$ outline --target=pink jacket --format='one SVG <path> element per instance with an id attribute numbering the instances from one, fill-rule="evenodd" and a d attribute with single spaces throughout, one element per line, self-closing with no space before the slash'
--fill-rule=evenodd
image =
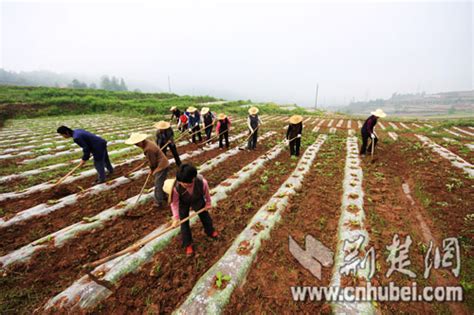
<path id="1" fill-rule="evenodd" d="M 171 202 L 171 207 L 172 213 L 174 218 L 179 220 L 179 195 L 176 189 L 177 188 L 173 188 Z M 206 204 L 205 206 L 206 208 L 211 207 L 211 196 L 210 198 L 209 188 L 207 180 L 203 178 L 203 191 L 205 195 Z M 192 194 L 194 190 L 194 185 L 186 190 L 190 194 Z M 200 209 L 196 209 L 194 210 L 198 210 Z"/>

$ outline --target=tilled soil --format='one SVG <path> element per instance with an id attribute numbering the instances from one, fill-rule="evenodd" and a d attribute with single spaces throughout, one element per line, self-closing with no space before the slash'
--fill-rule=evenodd
<path id="1" fill-rule="evenodd" d="M 288 154 L 282 153 L 249 181 L 235 191 L 226 199 L 222 201 L 211 213 L 215 228 L 219 231 L 219 239 L 211 241 L 205 234 L 199 221 L 193 228 L 195 255 L 189 258 L 185 256 L 180 237 L 175 238 L 165 250 L 156 255 L 154 262 L 150 263 L 143 267 L 139 273 L 128 276 L 122 281 L 120 286 L 109 299 L 99 306 L 96 311 L 106 314 L 113 314 L 123 313 L 140 314 L 144 312 L 161 313 L 171 313 L 176 306 L 185 299 L 201 275 L 221 257 L 257 210 L 262 206 L 281 185 L 296 165 L 296 161 L 290 160 Z M 262 184 L 262 175 L 267 176 L 266 184 Z"/>
<path id="2" fill-rule="evenodd" d="M 377 147 L 374 162 L 368 156 L 364 161 L 362 167 L 364 171 L 364 180 L 363 184 L 365 193 L 364 200 L 367 223 L 367 229 L 370 239 L 369 248 L 373 246 L 376 253 L 376 262 L 379 266 L 371 282 L 373 286 L 388 286 L 391 281 L 400 286 L 411 286 L 412 282 L 416 282 L 421 287 L 427 285 L 423 278 L 423 254 L 420 250 L 425 238 L 416 217 L 417 211 L 425 211 L 417 205 L 412 206 L 402 190 L 402 184 L 410 181 L 410 169 L 402 156 L 403 142 L 398 141 L 388 145 L 381 145 Z M 387 277 L 391 264 L 386 261 L 388 254 L 386 247 L 390 245 L 395 234 L 399 236 L 403 245 L 407 236 L 411 237 L 413 243 L 410 248 L 409 256 L 411 264 L 407 269 L 415 273 L 418 278 L 412 279 L 406 275 L 396 272 Z M 394 303 L 384 302 L 378 302 L 378 307 L 385 313 L 409 312 L 422 313 L 436 313 L 441 305 L 424 302 L 398 302 Z"/>
<path id="3" fill-rule="evenodd" d="M 6 254 L 10 251 L 74 223 L 81 221 L 83 217 L 90 217 L 95 215 L 103 210 L 108 208 L 139 193 L 145 179 L 145 175 L 129 183 L 101 193 L 81 198 L 75 204 L 56 211 L 48 215 L 39 217 L 6 229 L 0 229 L 0 237 L 7 240 L 0 245 L 0 255 Z M 201 164 L 208 160 L 213 158 L 225 151 L 216 149 L 206 152 L 193 158 L 192 163 Z M 125 174 L 142 162 L 135 162 L 132 166 L 128 166 L 114 172 L 115 177 Z M 169 173 L 170 178 L 175 173 L 176 167 L 173 163 Z M 153 187 L 153 179 L 150 179 L 147 188 Z M 186 147 L 190 150 L 197 147 L 193 145 Z M 182 162 L 189 162 L 185 160 Z M 86 181 L 87 179 L 81 180 Z"/>
<path id="4" fill-rule="evenodd" d="M 0 304 L 4 308 L 0 310 L 12 310 L 21 313 L 39 306 L 68 286 L 83 273 L 81 266 L 85 264 L 107 256 L 123 249 L 144 236 L 168 220 L 170 216 L 169 209 L 156 210 L 152 205 L 153 201 L 139 206 L 131 212 L 134 216 L 133 218 L 121 217 L 108 221 L 104 229 L 81 234 L 61 248 L 52 248 L 41 251 L 34 256 L 29 263 L 13 266 L 6 276 L 0 279 L 0 289 L 3 293 L 0 297 Z M 226 171 L 216 172 L 220 175 L 214 178 L 214 182 L 221 181 L 260 155 L 266 150 L 262 145 L 259 150 L 251 151 L 246 154 L 239 154 L 240 158 L 234 158 L 224 161 L 220 168 Z M 205 153 L 192 159 L 193 164 L 199 165 L 225 151 L 217 149 Z M 125 189 L 121 188 L 120 192 L 129 190 L 137 192 L 143 183 L 135 181 Z M 105 204 L 109 199 L 104 197 Z"/>
<path id="5" fill-rule="evenodd" d="M 295 259 L 288 249 L 288 239 L 290 235 L 304 250 L 306 236 L 310 234 L 334 252 L 337 240 L 337 231 L 340 211 L 345 158 L 345 139 L 337 136 L 330 136 L 322 146 L 310 171 L 305 177 L 302 190 L 290 200 L 289 206 L 282 214 L 281 220 L 271 233 L 271 238 L 264 241 L 250 272 L 247 276 L 243 286 L 236 289 L 225 311 L 226 314 L 244 313 L 251 314 L 274 313 L 278 314 L 295 313 L 315 314 L 329 312 L 329 306 L 323 302 L 312 301 L 300 302 L 293 301 L 290 286 L 328 286 L 330 281 L 333 267 L 322 267 L 322 280 L 316 278 Z"/>

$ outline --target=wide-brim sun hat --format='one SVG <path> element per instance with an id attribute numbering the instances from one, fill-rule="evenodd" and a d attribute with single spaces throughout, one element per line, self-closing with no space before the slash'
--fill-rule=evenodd
<path id="1" fill-rule="evenodd" d="M 249 114 L 254 115 L 258 113 L 259 111 L 260 110 L 256 107 L 250 107 L 248 111 Z"/>
<path id="2" fill-rule="evenodd" d="M 208 113 L 210 109 L 207 107 L 203 107 L 201 110 L 201 114 L 204 115 Z"/>
<path id="3" fill-rule="evenodd" d="M 382 118 L 386 117 L 388 115 L 381 109 L 376 109 L 375 111 L 371 112 L 372 115 Z"/>
<path id="4" fill-rule="evenodd" d="M 170 204 L 171 203 L 172 191 L 174 187 L 176 181 L 175 177 L 174 179 L 166 179 L 163 185 L 163 190 L 168 196 L 168 204 Z"/>
<path id="5" fill-rule="evenodd" d="M 165 121 L 160 121 L 156 123 L 155 122 L 154 126 L 156 129 L 160 129 L 161 130 L 170 128 L 170 123 Z"/>
<path id="6" fill-rule="evenodd" d="M 194 113 L 196 110 L 197 112 L 197 108 L 193 107 L 195 106 L 191 106 L 187 108 L 187 112 Z"/>
<path id="7" fill-rule="evenodd" d="M 292 124 L 297 124 L 303 121 L 303 116 L 299 115 L 294 115 L 289 118 L 289 123 Z"/>
<path id="8" fill-rule="evenodd" d="M 125 140 L 125 144 L 132 145 L 136 144 L 143 141 L 143 140 L 147 139 L 148 135 L 147 134 L 139 133 L 132 133 L 129 138 L 130 139 Z"/>
<path id="9" fill-rule="evenodd" d="M 170 111 L 173 111 L 177 109 L 177 107 L 176 106 L 172 106 L 170 109 Z"/>
<path id="10" fill-rule="evenodd" d="M 223 114 L 225 113 L 220 113 L 218 116 L 218 120 L 222 120 L 228 117 L 226 116 L 228 115 Z"/>

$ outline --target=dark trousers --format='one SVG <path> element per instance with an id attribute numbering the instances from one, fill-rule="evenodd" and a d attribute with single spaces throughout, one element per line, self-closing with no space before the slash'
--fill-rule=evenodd
<path id="1" fill-rule="evenodd" d="M 106 167 L 110 174 L 111 173 L 113 172 L 113 167 L 111 164 L 108 154 L 107 150 L 107 146 L 105 145 L 102 151 L 100 152 L 93 153 L 94 163 L 95 168 L 98 174 L 98 181 L 101 182 L 105 182 L 106 178 L 105 169 Z"/>
<path id="2" fill-rule="evenodd" d="M 189 220 L 181 224 L 180 229 L 181 229 L 182 241 L 183 246 L 186 247 L 193 243 L 192 235 L 190 227 L 190 223 Z M 212 220 L 210 215 L 208 211 L 204 211 L 198 215 L 206 233 L 210 237 L 214 231 Z M 182 207 L 185 209 L 180 208 L 179 213 L 180 221 L 188 217 L 190 209 Z"/>
<path id="3" fill-rule="evenodd" d="M 179 127 L 179 131 L 183 132 L 187 130 L 188 126 L 187 124 L 183 124 Z"/>
<path id="4" fill-rule="evenodd" d="M 225 140 L 226 146 L 226 148 L 229 148 L 229 145 L 228 132 L 226 131 L 219 133 L 219 148 L 223 148 L 223 140 Z"/>
<path id="5" fill-rule="evenodd" d="M 175 161 L 176 165 L 179 166 L 181 165 L 181 161 L 177 149 L 176 145 L 173 143 L 171 143 L 162 149 L 162 150 L 165 156 L 169 148 L 172 153 L 173 156 Z"/>
<path id="6" fill-rule="evenodd" d="M 367 132 L 361 131 L 362 139 L 362 144 L 360 152 L 360 154 L 366 154 L 368 142 L 369 137 L 370 139 L 370 134 Z M 377 145 L 378 139 L 377 137 L 376 137 L 371 141 L 375 141 L 374 142 L 374 150 L 376 145 Z M 371 143 L 369 148 L 369 152 L 371 152 L 371 150 L 372 142 Z"/>
<path id="7" fill-rule="evenodd" d="M 256 147 L 258 136 L 258 130 L 256 130 L 252 135 L 248 141 L 248 149 L 255 149 Z"/>
<path id="8" fill-rule="evenodd" d="M 209 126 L 205 128 L 206 140 L 209 140 L 211 137 L 212 129 L 212 125 L 209 125 Z"/>
<path id="9" fill-rule="evenodd" d="M 300 154 L 301 138 L 297 138 L 289 142 L 290 152 L 290 156 L 292 155 L 299 156 Z"/>
<path id="10" fill-rule="evenodd" d="M 193 133 L 197 132 L 197 133 L 192 135 L 192 142 L 195 143 L 196 141 L 196 136 L 198 141 L 202 141 L 202 138 L 200 130 L 198 133 L 197 131 L 201 129 L 200 128 L 199 126 L 196 126 L 192 128 L 191 132 Z"/>
<path id="11" fill-rule="evenodd" d="M 156 204 L 160 204 L 163 203 L 164 199 L 164 195 L 163 186 L 165 181 L 167 177 L 168 171 L 168 167 L 155 174 L 154 191 L 154 195 Z"/>

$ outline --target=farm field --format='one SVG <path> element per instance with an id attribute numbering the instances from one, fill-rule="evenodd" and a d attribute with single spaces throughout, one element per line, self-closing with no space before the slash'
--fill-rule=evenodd
<path id="1" fill-rule="evenodd" d="M 88 114 L 15 119 L 8 119 L 0 130 L 0 314 L 57 313 L 135 314 L 154 313 L 198 314 L 273 313 L 420 313 L 470 314 L 474 313 L 474 121 L 441 121 L 380 119 L 376 129 L 379 139 L 374 155 L 359 156 L 361 141 L 359 133 L 363 120 L 348 116 L 323 114 L 304 115 L 301 155 L 292 157 L 284 141 L 290 113 L 285 115 L 262 109 L 262 125 L 256 150 L 244 150 L 248 133 L 245 115 L 236 110 L 231 113 L 230 149 L 220 149 L 216 140 L 203 144 L 193 144 L 185 137 L 176 143 L 182 162 L 194 164 L 208 181 L 212 200 L 211 214 L 219 236 L 216 240 L 208 238 L 196 218 L 191 219 L 195 250 L 193 257 L 187 257 L 182 247 L 179 227 L 160 234 L 170 226 L 170 208 L 157 210 L 153 205 L 153 182 L 149 182 L 139 199 L 148 168 L 136 169 L 144 160 L 141 149 L 124 143 L 132 132 L 144 132 L 154 139 L 156 121 L 170 119 L 168 114 L 138 115 Z M 464 302 L 360 302 L 296 301 L 291 287 L 308 287 L 389 286 L 390 281 L 399 286 L 435 287 L 450 286 L 462 288 Z M 105 183 L 94 183 L 96 172 L 91 161 L 59 185 L 54 184 L 79 161 L 83 150 L 71 140 L 57 136 L 56 128 L 62 124 L 88 130 L 106 139 L 114 171 Z M 396 243 L 408 246 L 410 263 L 388 274 L 401 248 L 394 248 Z M 346 273 L 348 253 L 355 259 L 367 258 L 365 266 Z M 171 165 L 170 178 L 177 172 L 172 153 L 166 154 Z M 435 252 L 440 253 L 442 263 L 434 262 Z M 457 245 L 457 251 L 447 253 L 449 245 Z M 312 247 L 321 255 L 310 255 Z M 121 253 L 137 244 L 133 251 Z"/>

